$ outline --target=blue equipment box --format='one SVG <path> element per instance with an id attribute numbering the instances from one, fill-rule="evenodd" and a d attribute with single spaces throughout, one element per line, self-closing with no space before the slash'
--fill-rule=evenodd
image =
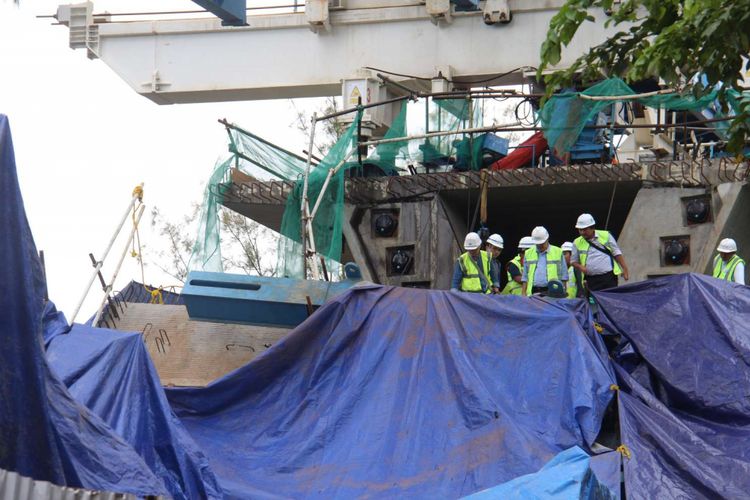
<path id="1" fill-rule="evenodd" d="M 502 156 L 507 156 L 508 152 L 509 144 L 509 139 L 500 137 L 492 133 L 486 133 L 484 139 L 482 147 L 483 150 L 492 152 Z"/>
<path id="2" fill-rule="evenodd" d="M 356 284 L 355 280 L 348 279 L 340 282 L 333 282 L 266 277 L 220 273 L 193 271 L 189 274 L 181 295 L 185 303 L 190 318 L 194 320 L 285 327 L 296 327 L 308 317 L 307 296 L 311 299 L 314 308 L 319 307 L 329 299 L 344 292 Z"/>

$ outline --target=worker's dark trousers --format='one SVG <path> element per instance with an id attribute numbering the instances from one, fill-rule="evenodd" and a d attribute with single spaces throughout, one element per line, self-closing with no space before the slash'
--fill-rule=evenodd
<path id="1" fill-rule="evenodd" d="M 595 291 L 602 290 L 618 286 L 618 278 L 613 272 L 609 272 L 600 275 L 586 276 L 587 287 L 589 291 Z"/>

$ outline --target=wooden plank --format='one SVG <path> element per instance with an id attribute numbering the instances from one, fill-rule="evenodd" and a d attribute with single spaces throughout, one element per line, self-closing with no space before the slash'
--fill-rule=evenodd
<path id="1" fill-rule="evenodd" d="M 183 305 L 168 305 L 128 303 L 116 326 L 117 330 L 142 332 L 144 340 L 164 386 L 204 386 L 216 379 L 246 364 L 288 333 L 291 329 L 195 321 L 191 321 Z M 164 349 L 160 349 L 163 341 Z"/>

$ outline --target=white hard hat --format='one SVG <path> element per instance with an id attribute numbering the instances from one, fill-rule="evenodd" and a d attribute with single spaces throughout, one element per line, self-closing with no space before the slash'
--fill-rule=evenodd
<path id="1" fill-rule="evenodd" d="M 499 249 L 503 249 L 504 247 L 504 241 L 502 237 L 498 234 L 493 234 L 487 239 L 487 243 L 488 243 Z"/>
<path id="2" fill-rule="evenodd" d="M 548 241 L 549 237 L 549 233 L 545 228 L 541 226 L 537 226 L 532 230 L 531 237 L 534 245 L 538 245 L 542 244 Z"/>
<path id="3" fill-rule="evenodd" d="M 718 252 L 726 253 L 737 252 L 737 246 L 735 240 L 730 238 L 722 239 L 717 248 Z"/>
<path id="4" fill-rule="evenodd" d="M 478 234 L 474 232 L 471 232 L 466 235 L 464 243 L 464 250 L 474 250 L 480 247 L 482 243 L 480 238 Z"/>
<path id="5" fill-rule="evenodd" d="M 573 252 L 574 250 L 574 246 L 572 242 L 567 241 L 562 244 L 561 248 L 563 252 L 568 251 Z"/>
<path id="6" fill-rule="evenodd" d="M 518 248 L 523 249 L 527 249 L 532 247 L 534 243 L 533 242 L 532 238 L 529 236 L 523 236 L 519 242 L 518 247 Z"/>
<path id="7" fill-rule="evenodd" d="M 575 227 L 577 229 L 582 229 L 594 226 L 595 225 L 595 221 L 592 215 L 587 213 L 582 213 L 578 218 Z"/>

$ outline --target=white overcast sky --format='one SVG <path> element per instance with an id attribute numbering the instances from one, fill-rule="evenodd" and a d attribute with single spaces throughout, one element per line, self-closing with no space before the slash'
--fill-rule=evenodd
<path id="1" fill-rule="evenodd" d="M 22 0 L 19 8 L 9 0 L 0 0 L 0 112 L 10 117 L 19 177 L 30 225 L 38 248 L 45 251 L 50 298 L 69 318 L 92 270 L 87 253 L 100 257 L 138 182 L 145 182 L 146 215 L 153 204 L 175 221 L 189 212 L 191 203 L 202 199 L 202 188 L 219 156 L 226 154 L 226 133 L 216 120 L 224 117 L 294 150 L 301 150 L 305 139 L 294 129 L 295 113 L 289 100 L 160 106 L 138 95 L 100 60 L 88 60 L 84 51 L 68 49 L 68 28 L 52 25 L 53 19 L 38 19 L 34 16 L 55 13 L 59 2 L 43 0 Z M 94 12 L 120 12 L 197 9 L 190 1 L 134 1 L 112 0 L 95 2 Z M 133 278 L 140 280 L 140 271 L 134 259 L 128 255 L 115 288 L 120 288 Z M 78 321 L 93 313 L 102 294 L 96 283 Z M 150 265 L 146 269 L 146 281 L 162 285 L 177 284 Z M 141 224 L 144 243 L 157 248 L 159 243 L 146 222 Z M 125 242 L 114 247 L 104 274 L 108 278 Z M 306 100 L 295 104 L 301 109 L 314 109 L 320 101 Z"/>

